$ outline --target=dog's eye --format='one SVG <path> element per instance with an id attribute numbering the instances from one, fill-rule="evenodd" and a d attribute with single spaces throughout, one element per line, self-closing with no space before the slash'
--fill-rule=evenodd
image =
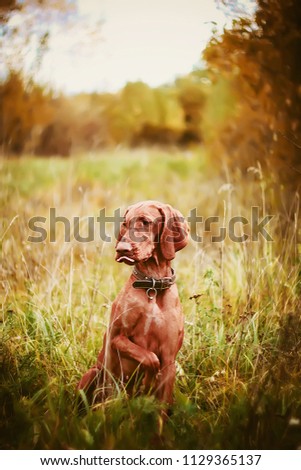
<path id="1" fill-rule="evenodd" d="M 142 219 L 143 226 L 149 226 L 151 222 L 148 220 L 144 219 L 143 221 Z"/>

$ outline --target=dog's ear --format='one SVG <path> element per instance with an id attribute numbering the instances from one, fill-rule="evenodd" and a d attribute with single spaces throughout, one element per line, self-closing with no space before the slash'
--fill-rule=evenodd
<path id="1" fill-rule="evenodd" d="M 189 230 L 188 224 L 183 216 L 180 212 L 169 205 L 165 205 L 159 208 L 160 213 L 161 211 L 162 217 L 162 224 L 163 226 L 161 230 L 160 241 L 160 246 L 161 252 L 164 258 L 168 260 L 172 260 L 175 256 L 176 252 L 182 249 L 186 246 L 188 242 Z"/>

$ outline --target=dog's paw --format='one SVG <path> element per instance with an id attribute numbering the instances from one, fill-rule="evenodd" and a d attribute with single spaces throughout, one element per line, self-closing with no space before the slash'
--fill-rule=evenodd
<path id="1" fill-rule="evenodd" d="M 148 368 L 153 370 L 154 371 L 158 371 L 160 368 L 160 362 L 156 354 L 150 351 L 146 351 L 145 357 L 142 362 L 143 365 Z"/>

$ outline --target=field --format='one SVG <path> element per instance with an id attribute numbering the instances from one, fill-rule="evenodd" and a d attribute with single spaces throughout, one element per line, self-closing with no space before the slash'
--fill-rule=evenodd
<path id="1" fill-rule="evenodd" d="M 120 150 L 67 158 L 26 158 L 0 161 L 1 201 L 0 244 L 1 249 L 0 284 L 2 349 L 1 354 L 1 449 L 294 449 L 301 446 L 301 386 L 300 247 L 298 243 L 299 195 L 279 183 L 278 175 L 257 166 L 244 171 L 222 164 L 215 168 L 204 151 Z M 109 316 L 111 303 L 132 269 L 114 262 L 113 224 L 107 223 L 107 231 L 113 241 L 104 243 L 97 231 L 94 241 L 81 243 L 74 238 L 74 223 L 70 228 L 70 242 L 64 240 L 64 225 L 60 221 L 44 241 L 37 244 L 27 240 L 33 234 L 28 225 L 30 218 L 35 216 L 46 217 L 45 229 L 49 220 L 49 208 L 55 208 L 57 217 L 80 217 L 80 235 L 87 236 L 87 216 L 96 217 L 103 208 L 110 217 L 118 207 L 122 211 L 131 203 L 147 199 L 154 199 L 170 203 L 187 216 L 194 208 L 201 217 L 220 216 L 220 221 L 204 232 L 204 224 L 193 227 L 190 245 L 178 254 L 174 262 L 185 319 L 185 340 L 178 357 L 178 372 L 172 413 L 160 432 L 160 405 L 150 397 L 128 398 L 123 390 L 116 388 L 116 396 L 97 409 L 78 413 L 75 389 L 80 376 L 95 360 Z M 243 228 L 250 238 L 240 244 L 227 236 L 224 241 L 212 242 L 222 225 L 229 232 L 229 220 L 234 216 L 251 217 L 251 207 L 258 207 L 260 222 L 265 215 L 274 216 L 265 227 L 273 241 L 266 240 L 261 234 L 252 241 L 250 224 L 236 223 L 235 236 L 241 236 Z M 204 239 L 196 242 L 196 231 Z"/>

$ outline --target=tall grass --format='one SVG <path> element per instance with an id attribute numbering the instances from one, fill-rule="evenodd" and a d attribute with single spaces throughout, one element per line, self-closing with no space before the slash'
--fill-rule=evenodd
<path id="1" fill-rule="evenodd" d="M 280 185 L 276 175 L 265 175 L 259 166 L 244 173 L 230 168 L 218 170 L 211 167 L 204 151 L 169 154 L 155 150 L 121 151 L 67 159 L 20 159 L 0 162 L 1 182 L 0 270 L 1 330 L 2 339 L 1 422 L 3 430 L 0 447 L 14 449 L 75 449 L 222 448 L 250 449 L 297 448 L 301 445 L 301 388 L 300 247 L 298 243 L 299 197 Z M 259 206 L 261 215 L 270 214 L 275 216 L 266 228 L 274 241 L 266 241 L 260 234 L 258 241 L 233 242 L 228 237 L 218 244 L 210 241 L 220 228 L 213 224 L 211 233 L 203 232 L 201 224 L 197 227 L 202 243 L 192 241 L 174 260 L 186 323 L 184 344 L 179 354 L 174 407 L 162 431 L 158 432 L 160 405 L 151 397 L 128 398 L 123 390 L 116 389 L 116 395 L 98 409 L 80 414 L 77 407 L 75 389 L 79 377 L 95 360 L 109 317 L 111 303 L 129 274 L 129 268 L 114 263 L 114 241 L 105 244 L 98 236 L 93 242 L 79 243 L 71 236 L 71 243 L 64 242 L 63 223 L 57 223 L 56 242 L 30 243 L 28 221 L 33 216 L 49 217 L 49 207 L 55 207 L 58 216 L 81 217 L 80 234 L 86 236 L 87 216 L 96 216 L 102 207 L 109 216 L 133 202 L 146 199 L 157 199 L 170 203 L 187 215 L 193 207 L 205 218 L 217 214 L 225 228 L 232 216 L 238 215 L 250 218 L 251 206 Z M 113 234 L 113 226 L 107 225 L 108 234 Z M 236 225 L 237 236 L 242 226 Z"/>

